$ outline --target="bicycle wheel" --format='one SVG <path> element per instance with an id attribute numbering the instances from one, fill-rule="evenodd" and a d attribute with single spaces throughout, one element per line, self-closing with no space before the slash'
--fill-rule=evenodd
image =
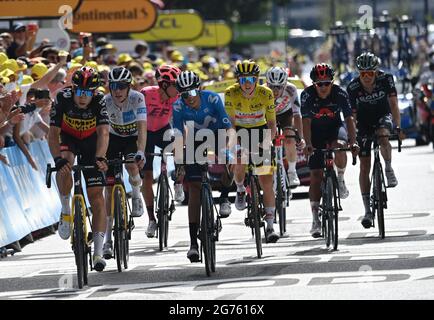
<path id="1" fill-rule="evenodd" d="M 123 252 L 123 257 L 124 269 L 128 269 L 129 257 L 129 220 L 127 206 L 126 200 L 127 202 L 125 190 L 123 187 L 123 196 L 122 200 L 123 208 L 122 223 L 121 221 L 122 230 L 122 234 L 124 247 Z"/>
<path id="2" fill-rule="evenodd" d="M 213 233 L 214 227 L 213 216 L 213 210 L 209 192 L 207 188 L 203 188 L 201 195 L 201 240 L 200 238 L 202 244 L 201 247 L 203 251 L 205 263 L 205 268 L 207 276 L 211 276 L 211 272 L 215 272 L 215 243 Z"/>
<path id="3" fill-rule="evenodd" d="M 252 198 L 251 201 L 251 212 L 253 224 L 253 229 L 255 237 L 257 253 L 258 259 L 260 259 L 262 255 L 262 250 L 261 227 L 261 212 L 260 214 L 259 190 L 256 181 L 252 176 L 250 184 Z"/>
<path id="4" fill-rule="evenodd" d="M 74 251 L 77 269 L 78 288 L 82 289 L 84 283 L 87 283 L 87 269 L 86 250 L 84 240 L 84 230 L 83 221 L 84 209 L 80 200 L 81 199 L 75 198 L 74 211 L 73 248 Z"/>
<path id="5" fill-rule="evenodd" d="M 167 231 L 166 226 L 167 228 L 168 210 L 168 191 L 167 180 L 164 179 L 165 175 L 161 175 L 159 181 L 159 188 L 160 186 L 158 201 L 158 228 L 159 246 L 159 250 L 162 251 L 165 246 L 165 242 L 167 236 Z"/>
<path id="6" fill-rule="evenodd" d="M 333 192 L 332 188 L 333 188 L 332 180 L 329 178 L 326 179 L 326 184 L 324 188 L 323 197 L 323 222 L 324 236 L 326 243 L 326 247 L 329 248 L 331 242 L 333 226 L 332 211 L 332 198 Z"/>
<path id="7" fill-rule="evenodd" d="M 124 251 L 125 247 L 123 233 L 123 216 L 122 202 L 121 193 L 119 188 L 115 188 L 114 195 L 114 218 L 115 222 L 114 233 L 114 248 L 116 259 L 118 272 L 122 272 L 122 263 L 124 259 Z"/>
<path id="8" fill-rule="evenodd" d="M 285 205 L 286 199 L 285 195 L 283 191 L 283 186 L 282 182 L 283 182 L 282 172 L 282 168 L 281 164 L 277 164 L 277 171 L 275 176 L 276 180 L 276 210 L 279 222 L 279 226 L 280 236 L 283 236 L 286 230 L 286 214 Z"/>
<path id="9" fill-rule="evenodd" d="M 333 215 L 329 219 L 333 221 L 332 229 L 331 230 L 333 249 L 337 251 L 338 245 L 338 220 L 339 210 L 338 191 L 337 193 L 338 184 L 336 175 L 333 175 L 332 182 L 332 188 L 333 206 L 331 211 L 329 212 Z"/>
<path id="10" fill-rule="evenodd" d="M 378 222 L 379 234 L 380 238 L 383 239 L 385 238 L 384 211 L 384 202 L 385 200 L 383 192 L 384 178 L 382 174 L 382 170 L 381 165 L 380 163 L 377 163 L 374 168 L 375 191 L 375 195 L 377 206 L 376 210 Z"/>

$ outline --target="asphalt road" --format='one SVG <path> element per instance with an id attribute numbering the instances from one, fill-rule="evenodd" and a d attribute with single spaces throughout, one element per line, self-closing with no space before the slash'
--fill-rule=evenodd
<path id="1" fill-rule="evenodd" d="M 44 238 L 26 246 L 23 251 L 0 261 L 0 299 L 130 299 L 199 300 L 326 299 L 434 299 L 434 153 L 432 147 L 413 147 L 410 139 L 400 155 L 394 148 L 393 165 L 400 184 L 395 189 L 388 189 L 389 202 L 386 214 L 386 240 L 379 239 L 377 229 L 364 229 L 360 222 L 363 215 L 363 207 L 358 184 L 358 166 L 354 167 L 349 164 L 346 174 L 346 182 L 350 192 L 349 198 L 342 201 L 343 210 L 340 216 L 340 242 L 338 251 L 328 251 L 323 240 L 310 238 L 311 216 L 309 202 L 306 198 L 291 201 L 288 216 L 288 234 L 276 243 L 263 245 L 263 259 L 257 259 L 255 245 L 249 229 L 243 225 L 244 212 L 238 212 L 233 205 L 230 218 L 222 220 L 223 227 L 217 247 L 217 271 L 210 277 L 206 277 L 204 265 L 200 263 L 191 264 L 186 257 L 189 244 L 187 207 L 177 207 L 170 226 L 169 247 L 163 252 L 158 252 L 158 239 L 148 239 L 144 233 L 148 222 L 146 217 L 137 218 L 130 249 L 130 269 L 121 273 L 117 272 L 115 260 L 109 260 L 104 273 L 91 272 L 89 276 L 89 286 L 81 290 L 76 289 L 74 257 L 68 242 L 61 240 L 57 234 Z M 298 188 L 296 192 L 306 192 L 307 188 Z"/>

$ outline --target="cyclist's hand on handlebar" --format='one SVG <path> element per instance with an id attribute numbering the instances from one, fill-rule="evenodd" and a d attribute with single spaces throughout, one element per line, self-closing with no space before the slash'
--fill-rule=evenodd
<path id="1" fill-rule="evenodd" d="M 313 152 L 313 148 L 312 144 L 306 144 L 305 149 L 304 147 L 303 151 L 306 156 L 310 156 Z"/>
<path id="2" fill-rule="evenodd" d="M 355 157 L 359 154 L 360 150 L 360 148 L 357 143 L 352 143 L 354 144 L 350 145 L 351 152 L 353 156 L 354 157 Z"/>
<path id="3" fill-rule="evenodd" d="M 106 172 L 108 170 L 107 159 L 104 157 L 96 157 L 95 160 L 97 167 L 98 165 L 98 170 L 101 171 Z"/>
<path id="4" fill-rule="evenodd" d="M 304 139 L 302 137 L 296 144 L 297 149 L 302 150 L 306 147 L 306 143 Z"/>
<path id="5" fill-rule="evenodd" d="M 405 139 L 405 135 L 402 131 L 400 127 L 396 127 L 395 130 L 394 130 L 399 137 L 399 138 L 401 141 Z"/>
<path id="6" fill-rule="evenodd" d="M 137 151 L 136 155 L 135 156 L 135 160 L 139 168 L 139 169 L 143 169 L 144 166 L 146 162 L 146 158 L 143 151 Z"/>
<path id="7" fill-rule="evenodd" d="M 63 174 L 67 174 L 71 172 L 71 165 L 70 165 L 68 160 L 64 158 L 61 157 L 57 157 L 54 159 L 56 170 L 59 172 Z"/>

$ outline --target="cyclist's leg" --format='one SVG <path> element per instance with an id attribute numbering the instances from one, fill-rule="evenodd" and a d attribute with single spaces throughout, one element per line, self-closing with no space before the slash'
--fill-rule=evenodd
<path id="1" fill-rule="evenodd" d="M 154 157 L 146 155 L 146 162 L 143 169 L 144 176 L 142 182 L 142 193 L 144 198 L 149 220 L 149 224 L 146 233 L 147 237 L 154 237 L 157 225 L 156 220 L 154 213 L 154 195 L 152 185 L 153 187 L 153 161 Z M 153 132 L 147 131 L 147 141 L 146 146 L 145 153 L 153 153 L 156 145 L 157 134 Z"/>
<path id="2" fill-rule="evenodd" d="M 132 217 L 139 217 L 143 215 L 143 206 L 140 189 L 142 184 L 142 180 L 139 173 L 139 168 L 137 164 L 133 163 L 134 164 L 126 164 L 125 166 L 129 176 L 129 182 L 132 188 Z M 134 158 L 137 151 L 137 137 L 129 137 L 125 138 L 125 142 L 123 152 L 124 157 L 129 160 Z"/>
<path id="3" fill-rule="evenodd" d="M 390 143 L 389 138 L 385 137 L 379 139 L 380 148 L 381 154 L 385 162 L 385 171 L 389 187 L 395 187 L 398 183 L 393 169 L 391 165 L 392 159 L 392 148 Z M 380 119 L 378 123 L 380 129 L 376 130 L 378 135 L 390 135 L 393 129 L 393 123 L 391 114 L 388 114 Z"/>
<path id="4" fill-rule="evenodd" d="M 321 196 L 321 185 L 323 177 L 324 159 L 323 153 L 319 151 L 316 151 L 309 157 L 310 179 L 309 196 L 312 215 L 312 226 L 310 231 L 311 235 L 315 238 L 320 237 L 321 233 L 321 223 L 319 217 L 319 211 Z M 314 148 L 322 148 L 326 145 L 320 140 L 316 141 L 313 134 L 312 141 Z"/>
<path id="5" fill-rule="evenodd" d="M 335 162 L 337 170 L 338 176 L 338 181 L 340 197 L 345 200 L 349 195 L 349 192 L 345 184 L 344 178 L 344 174 L 346 169 L 347 163 L 347 156 L 346 152 L 335 152 Z M 348 140 L 346 127 L 343 124 L 338 130 L 335 137 L 332 137 L 330 140 L 332 141 L 331 146 L 333 148 L 340 148 L 345 146 Z"/>
<path id="6" fill-rule="evenodd" d="M 273 222 L 274 224 L 275 202 L 275 195 L 273 185 L 273 177 L 272 173 L 267 175 L 262 175 L 258 176 L 258 180 L 263 191 L 263 201 L 265 212 L 265 220 L 267 225 L 266 229 L 266 233 L 267 241 L 273 243 L 277 241 L 279 237 L 274 231 Z"/>
<path id="7" fill-rule="evenodd" d="M 59 235 L 62 239 L 66 240 L 70 237 L 71 214 L 71 206 L 70 201 L 71 195 L 71 191 L 73 184 L 72 173 L 66 174 L 68 173 L 56 172 L 56 180 L 59 192 L 59 196 L 62 208 L 61 207 L 61 212 L 58 229 Z M 68 139 L 69 137 L 61 135 L 61 156 L 66 159 L 68 159 L 69 164 L 72 165 L 74 164 L 76 149 L 75 144 L 72 138 Z"/>
<path id="8" fill-rule="evenodd" d="M 201 196 L 197 196 L 201 194 L 201 173 L 199 165 L 185 165 L 185 178 L 188 183 L 189 196 L 188 209 L 189 230 L 190 238 L 190 249 L 187 254 L 187 258 L 192 262 L 199 262 L 199 255 L 197 238 L 200 224 Z"/>
<path id="9" fill-rule="evenodd" d="M 364 138 L 364 137 L 373 133 L 372 129 L 359 125 L 358 128 L 358 144 L 360 148 L 359 154 L 360 164 L 359 185 L 365 210 L 365 215 L 361 223 L 366 228 L 370 228 L 372 225 L 372 219 L 373 215 L 371 211 L 370 200 L 370 180 L 369 176 L 371 169 L 371 149 L 372 141 Z"/>
<path id="10" fill-rule="evenodd" d="M 300 182 L 296 172 L 297 154 L 296 146 L 296 142 L 294 138 L 286 138 L 285 136 L 284 143 L 286 157 L 288 161 L 288 174 L 290 186 L 296 186 L 300 185 Z M 293 121 L 292 109 L 282 115 L 276 116 L 279 123 L 280 127 L 284 128 L 288 127 L 292 127 Z M 293 135 L 294 131 L 290 129 L 284 129 L 284 135 Z"/>

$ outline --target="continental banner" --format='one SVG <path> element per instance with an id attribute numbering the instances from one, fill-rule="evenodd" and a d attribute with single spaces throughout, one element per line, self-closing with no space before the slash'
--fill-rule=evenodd
<path id="1" fill-rule="evenodd" d="M 85 0 L 73 17 L 73 27 L 72 32 L 77 33 L 81 32 L 98 33 L 118 33 L 143 32 L 148 30 L 153 27 L 157 19 L 157 11 L 154 5 L 149 0 L 125 0 L 121 1 L 115 0 Z"/>
<path id="2" fill-rule="evenodd" d="M 177 42 L 173 44 L 180 46 L 186 46 L 191 45 L 201 47 L 211 47 L 209 48 L 222 47 L 226 46 L 232 41 L 232 31 L 230 27 L 223 21 L 206 21 L 204 30 L 202 34 L 198 39 L 188 42 Z"/>
<path id="3" fill-rule="evenodd" d="M 132 39 L 140 40 L 144 40 L 148 42 L 167 41 L 185 41 L 197 39 L 203 33 L 204 27 L 204 23 L 198 12 L 194 10 L 189 10 L 183 11 L 160 11 L 155 25 L 149 30 L 143 33 L 133 33 L 130 35 Z"/>
<path id="4" fill-rule="evenodd" d="M 68 8 L 72 11 L 76 11 L 84 0 L 10 0 L 0 0 L 0 19 L 3 19 L 7 17 L 19 18 L 20 20 L 25 19 L 38 19 L 60 18 L 64 13 L 63 8 Z"/>

